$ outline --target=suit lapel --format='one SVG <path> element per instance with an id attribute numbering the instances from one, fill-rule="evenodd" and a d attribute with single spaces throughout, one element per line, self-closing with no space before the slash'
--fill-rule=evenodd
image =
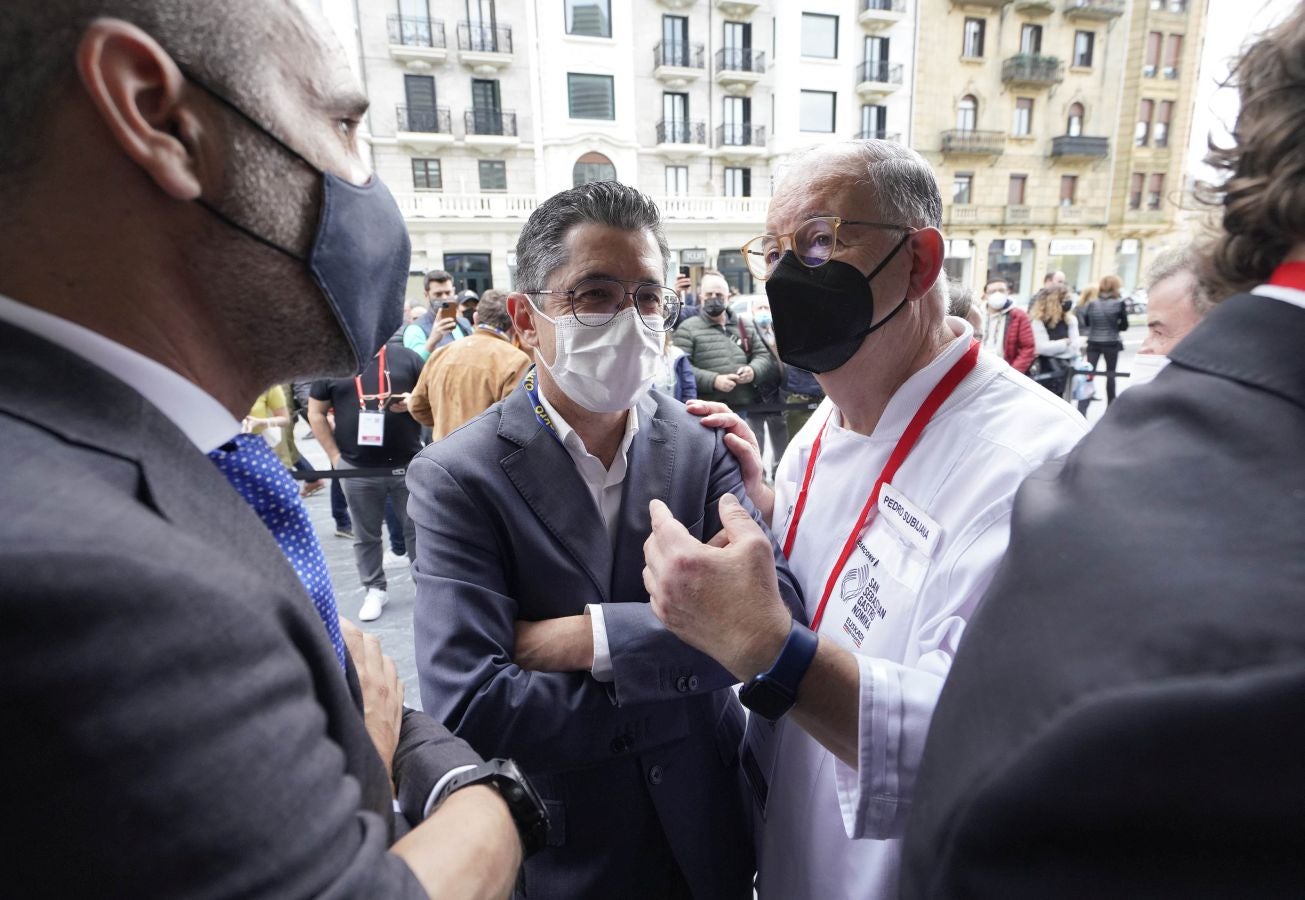
<path id="1" fill-rule="evenodd" d="M 605 602 L 610 601 L 608 592 L 612 568 L 612 552 L 607 533 L 589 492 L 570 455 L 552 432 L 537 420 L 524 388 L 519 388 L 504 402 L 499 434 L 521 446 L 501 461 L 502 470 L 535 515 L 589 576 Z"/>
<path id="2" fill-rule="evenodd" d="M 654 498 L 670 502 L 678 429 L 676 424 L 656 417 L 657 405 L 651 394 L 645 394 L 638 404 L 640 428 L 631 445 L 623 491 L 612 576 L 611 595 L 619 602 L 646 601 L 647 595 L 642 579 L 644 564 L 644 543 L 651 530 L 649 503 Z"/>

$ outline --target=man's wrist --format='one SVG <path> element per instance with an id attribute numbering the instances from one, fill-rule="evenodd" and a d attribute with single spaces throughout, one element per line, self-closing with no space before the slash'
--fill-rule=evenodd
<path id="1" fill-rule="evenodd" d="M 792 619 L 785 609 L 785 615 L 765 616 L 765 624 L 750 636 L 740 653 L 736 665 L 730 667 L 731 671 L 741 682 L 746 683 L 762 672 L 768 671 L 779 654 L 785 643 L 792 625 Z"/>

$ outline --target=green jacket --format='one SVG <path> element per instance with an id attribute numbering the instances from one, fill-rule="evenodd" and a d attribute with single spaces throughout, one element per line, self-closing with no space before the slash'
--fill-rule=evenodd
<path id="1" fill-rule="evenodd" d="M 685 352 L 692 367 L 700 399 L 727 403 L 732 406 L 744 406 L 759 403 L 775 394 L 780 375 L 777 363 L 751 322 L 741 322 L 732 311 L 727 311 L 725 325 L 714 324 L 702 313 L 681 323 L 674 336 L 674 344 Z M 714 382 L 717 375 L 734 373 L 743 365 L 752 366 L 756 376 L 752 383 L 737 385 L 731 392 L 723 393 L 715 389 Z"/>

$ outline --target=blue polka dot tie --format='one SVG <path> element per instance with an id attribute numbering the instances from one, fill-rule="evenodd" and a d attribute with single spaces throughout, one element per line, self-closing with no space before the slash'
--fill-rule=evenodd
<path id="1" fill-rule="evenodd" d="M 208 455 L 242 498 L 250 505 L 272 534 L 304 586 L 324 624 L 341 666 L 345 667 L 345 651 L 333 589 L 324 555 L 295 482 L 260 434 L 240 434 Z"/>

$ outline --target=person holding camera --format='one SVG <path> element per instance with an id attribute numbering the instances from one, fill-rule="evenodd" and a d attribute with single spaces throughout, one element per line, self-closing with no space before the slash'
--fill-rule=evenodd
<path id="1" fill-rule="evenodd" d="M 407 513 L 408 494 L 403 471 L 414 455 L 422 449 L 421 426 L 408 412 L 407 400 L 418 381 L 424 363 L 419 355 L 404 346 L 401 334 L 396 334 L 384 345 L 359 376 L 315 381 L 310 394 L 309 421 L 315 435 L 334 468 L 393 469 L 394 474 L 352 477 L 341 480 L 353 523 L 355 559 L 361 583 L 366 592 L 358 616 L 363 621 L 377 620 L 388 600 L 381 529 L 388 497 L 404 534 L 404 544 L 410 562 L 415 556 L 415 532 Z M 334 429 L 326 416 L 334 408 Z"/>

